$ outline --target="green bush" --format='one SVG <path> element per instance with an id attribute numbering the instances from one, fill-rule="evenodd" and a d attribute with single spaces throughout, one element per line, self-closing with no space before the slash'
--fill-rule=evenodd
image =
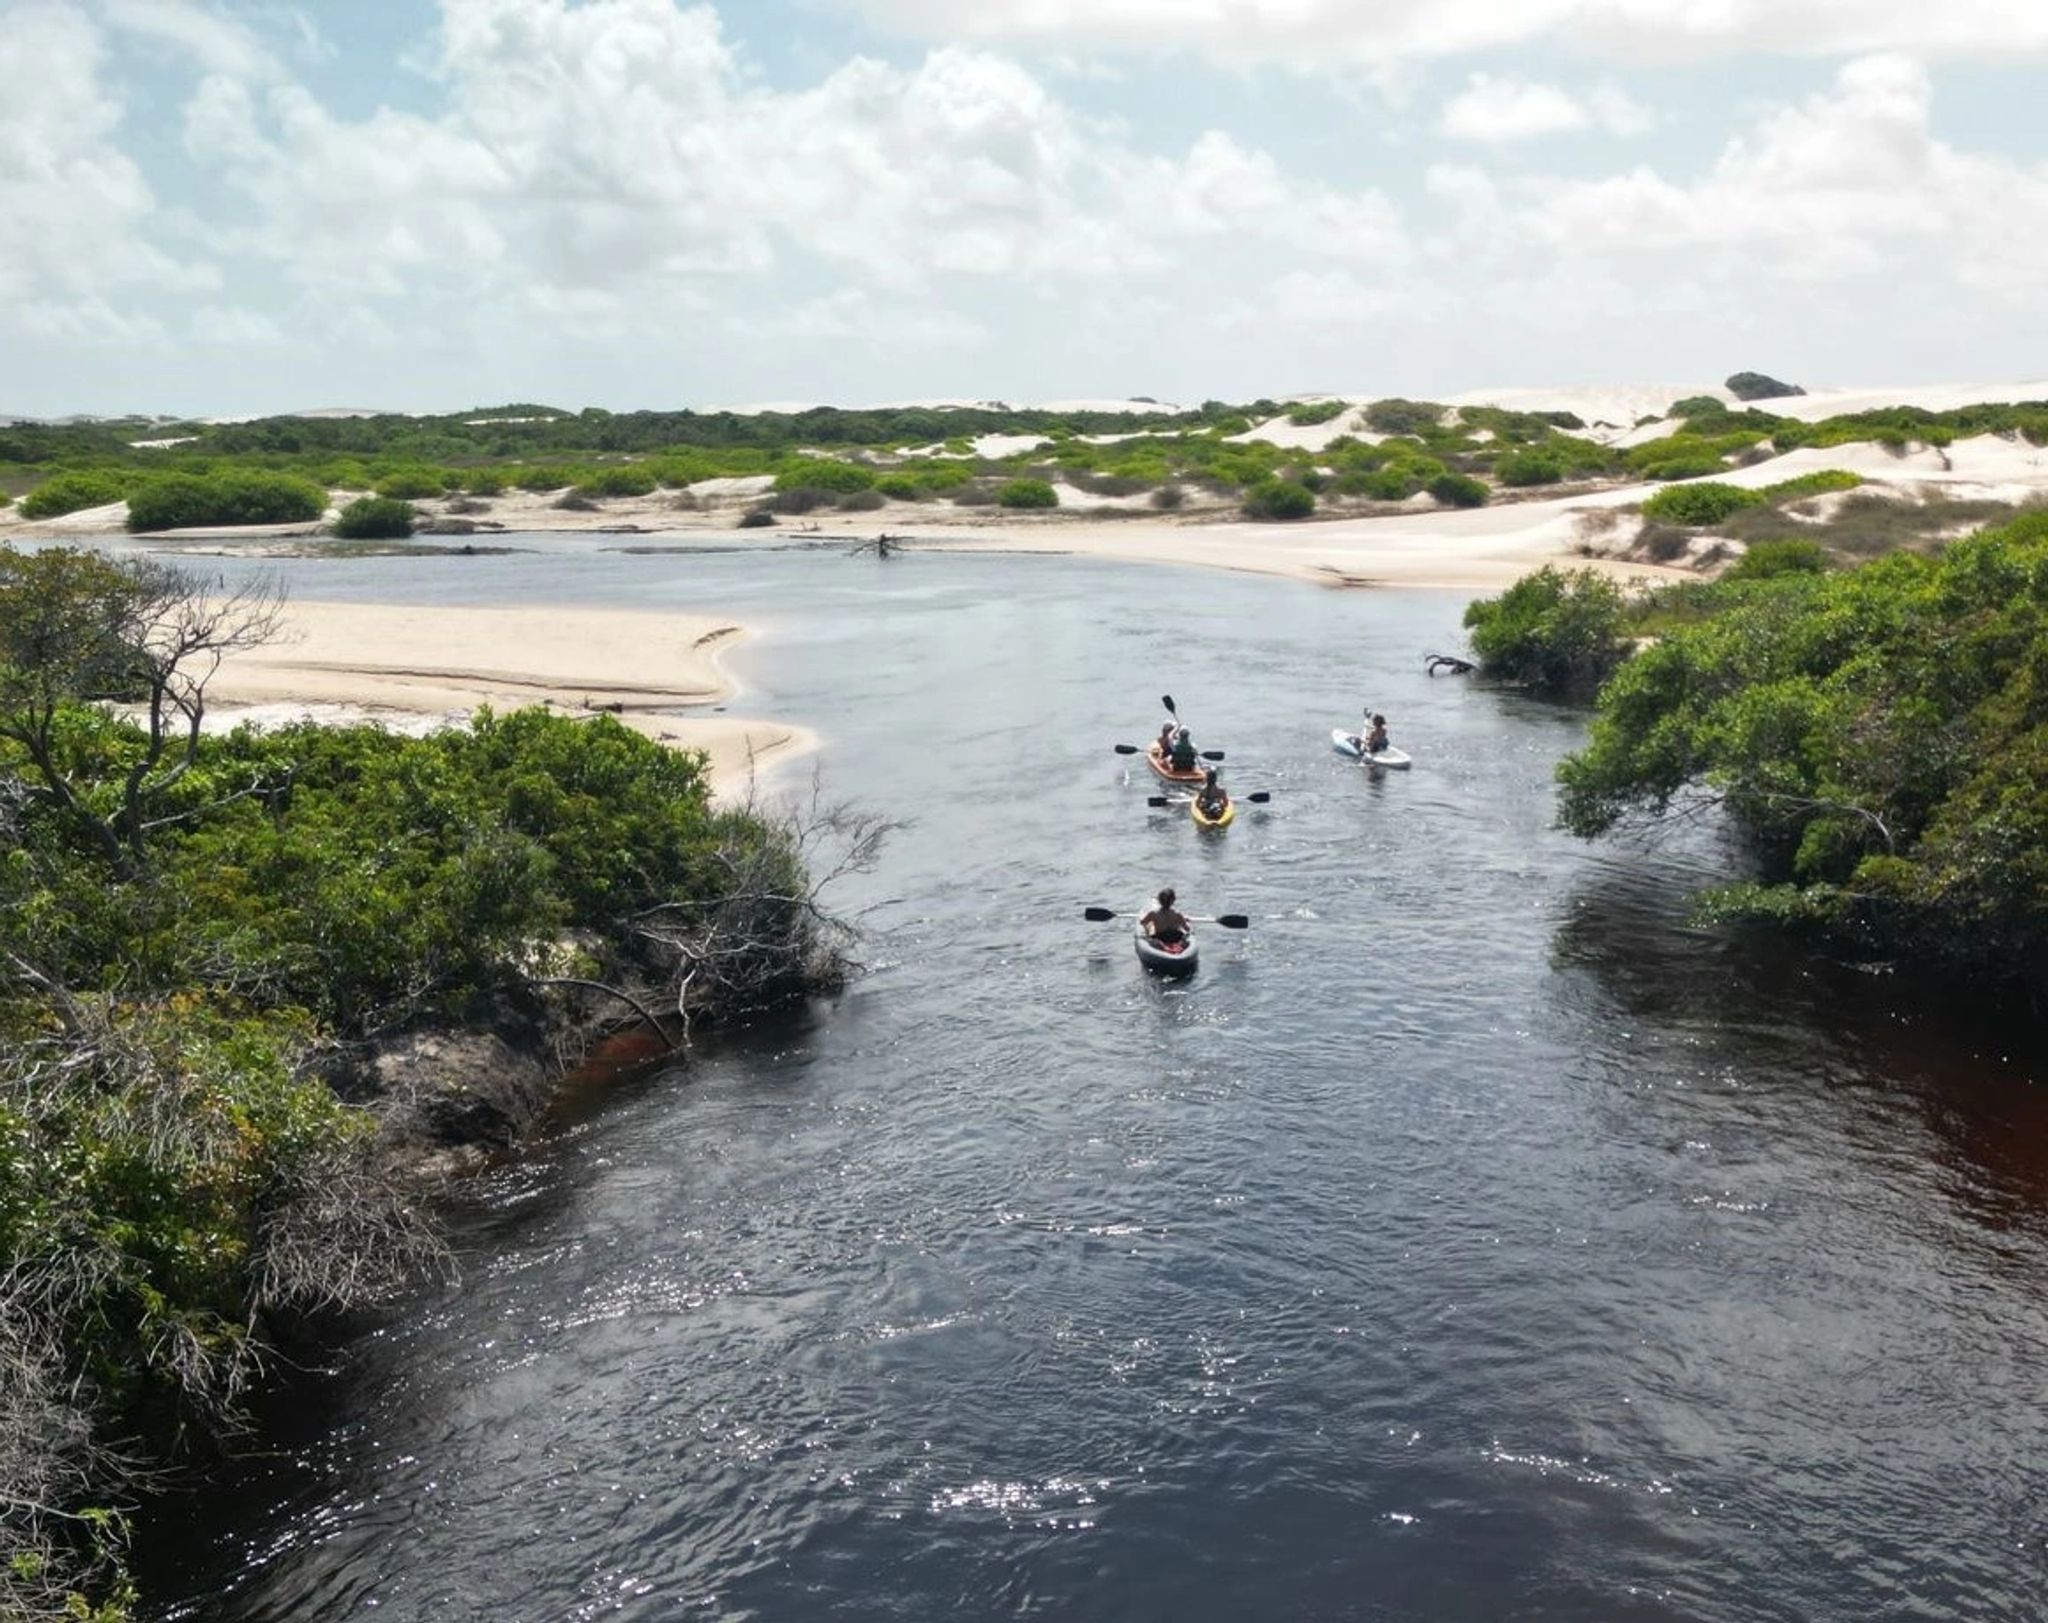
<path id="1" fill-rule="evenodd" d="M 1003 484 L 996 493 L 996 503 L 1002 507 L 1014 509 L 1049 509 L 1059 506 L 1059 498 L 1052 484 L 1045 479 L 1025 477 L 1012 479 Z"/>
<path id="2" fill-rule="evenodd" d="M 907 501 L 924 500 L 930 492 L 910 475 L 903 473 L 892 473 L 878 477 L 873 489 L 885 499 Z"/>
<path id="3" fill-rule="evenodd" d="M 871 488 L 867 490 L 849 492 L 838 499 L 837 506 L 841 511 L 871 511 L 885 506 L 887 498 L 879 489 Z"/>
<path id="4" fill-rule="evenodd" d="M 1548 566 L 1516 582 L 1498 598 L 1473 601 L 1463 614 L 1473 647 L 1489 673 L 1552 693 L 1585 693 L 1595 688 L 1619 667 L 1631 647 L 1621 592 L 1608 577 L 1590 569 L 1564 572 Z"/>
<path id="5" fill-rule="evenodd" d="M 1766 500 L 1776 503 L 1822 494 L 1842 492 L 1857 489 L 1865 483 L 1863 476 L 1844 470 L 1829 469 L 1816 471 L 1764 487 L 1761 494 Z"/>
<path id="6" fill-rule="evenodd" d="M 338 513 L 333 534 L 343 539 L 377 539 L 410 537 L 414 531 L 414 511 L 408 502 L 377 496 L 365 496 L 352 501 Z"/>
<path id="7" fill-rule="evenodd" d="M 139 532 L 181 528 L 303 522 L 318 519 L 326 509 L 327 495 L 324 488 L 294 476 L 252 472 L 222 472 L 205 476 L 165 474 L 146 483 L 129 497 L 128 530 Z"/>
<path id="8" fill-rule="evenodd" d="M 1164 511 L 1172 511 L 1180 509 L 1185 504 L 1185 493 L 1179 485 L 1167 484 L 1153 491 L 1149 503 L 1156 509 Z"/>
<path id="9" fill-rule="evenodd" d="M 626 497 L 643 497 L 654 493 L 657 483 L 654 472 L 645 466 L 636 464 L 605 467 L 592 472 L 576 487 L 580 493 L 593 498 Z"/>
<path id="10" fill-rule="evenodd" d="M 441 497 L 450 486 L 450 479 L 439 470 L 428 468 L 399 469 L 379 479 L 374 486 L 374 494 L 391 500 L 408 501 Z"/>
<path id="11" fill-rule="evenodd" d="M 120 501 L 126 493 L 129 481 L 112 471 L 83 471 L 57 474 L 43 481 L 21 499 L 20 512 L 25 519 L 40 520 Z"/>
<path id="12" fill-rule="evenodd" d="M 1667 415 L 1689 421 L 1697 419 L 1724 416 L 1729 413 L 1729 407 L 1716 395 L 1699 395 L 1678 400 L 1669 407 Z"/>
<path id="13" fill-rule="evenodd" d="M 755 507 L 746 511 L 737 522 L 737 528 L 744 529 L 774 526 L 777 522 L 775 514 L 763 507 Z"/>
<path id="14" fill-rule="evenodd" d="M 1740 371 L 1725 379 L 1724 386 L 1739 399 L 1745 402 L 1767 399 L 1800 396 L 1807 392 L 1803 387 L 1782 382 L 1767 375 L 1752 371 Z"/>
<path id="15" fill-rule="evenodd" d="M 1389 398 L 1372 402 L 1366 409 L 1366 424 L 1375 432 L 1391 435 L 1422 435 L 1439 428 L 1446 408 L 1436 403 Z"/>
<path id="16" fill-rule="evenodd" d="M 1715 482 L 1701 482 L 1676 485 L 1656 493 L 1643 503 L 1642 511 L 1645 518 L 1651 521 L 1696 527 L 1719 523 L 1739 511 L 1759 504 L 1764 499 L 1758 492 Z"/>
<path id="17" fill-rule="evenodd" d="M 1269 476 L 1259 481 L 1246 490 L 1242 503 L 1242 512 L 1249 518 L 1268 521 L 1292 521 L 1306 518 L 1314 512 L 1316 505 L 1315 494 L 1299 483 Z"/>
<path id="18" fill-rule="evenodd" d="M 839 495 L 833 491 L 812 487 L 798 487 L 774 492 L 765 505 L 776 514 L 801 515 L 836 505 Z"/>
<path id="19" fill-rule="evenodd" d="M 461 488 L 465 494 L 477 497 L 493 497 L 501 495 L 507 487 L 507 481 L 504 471 L 494 468 L 475 468 L 464 471 L 461 481 Z"/>
<path id="20" fill-rule="evenodd" d="M 1348 403 L 1342 400 L 1329 400 L 1295 405 L 1287 413 L 1287 420 L 1297 426 L 1316 426 L 1332 421 L 1348 409 Z"/>
<path id="21" fill-rule="evenodd" d="M 876 474 L 869 468 L 837 459 L 800 457 L 787 460 L 776 476 L 777 490 L 812 489 L 840 494 L 871 488 L 876 481 Z"/>
<path id="22" fill-rule="evenodd" d="M 1471 508 L 1486 505 L 1490 494 L 1486 485 L 1475 478 L 1454 472 L 1444 472 L 1431 480 L 1426 486 L 1429 496 L 1446 507 Z"/>
<path id="23" fill-rule="evenodd" d="M 1494 464 L 1494 474 L 1504 486 L 1518 487 L 1557 483 L 1563 479 L 1564 472 L 1562 461 L 1548 450 L 1529 449 L 1510 452 L 1499 457 Z"/>
<path id="24" fill-rule="evenodd" d="M 1829 555 L 1821 544 L 1809 539 L 1790 538 L 1759 541 L 1751 544 L 1721 578 L 1738 581 L 1769 579 L 1788 574 L 1817 574 L 1826 572 L 1830 567 Z"/>

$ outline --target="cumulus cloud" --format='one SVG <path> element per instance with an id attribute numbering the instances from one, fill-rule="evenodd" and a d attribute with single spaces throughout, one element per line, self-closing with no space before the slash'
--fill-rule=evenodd
<path id="1" fill-rule="evenodd" d="M 793 264 L 815 264 L 881 287 L 912 288 L 945 277 L 1082 280 L 1170 266 L 1190 239 L 1340 258 L 1398 252 L 1401 225 L 1385 197 L 1292 178 L 1267 154 L 1213 131 L 1175 157 L 1136 152 L 1117 126 L 1078 112 L 1017 64 L 981 51 L 941 47 L 908 68 L 857 57 L 808 88 L 782 92 L 757 85 L 709 8 L 681 9 L 668 0 L 447 0 L 436 70 L 447 98 L 434 117 L 384 110 L 354 121 L 336 117 L 301 88 L 208 75 L 185 107 L 185 149 L 243 195 L 248 218 L 237 242 L 280 263 L 303 288 L 375 298 L 428 290 L 490 290 L 595 322 L 607 300 L 644 310 Z"/>
<path id="2" fill-rule="evenodd" d="M 1350 0 L 978 0 L 842 0 L 873 21 L 916 37 L 963 39 L 1060 51 L 1128 51 L 1154 58 L 1161 50 L 1185 49 L 1237 68 L 1248 62 L 1278 62 L 1309 70 L 1377 70 L 1389 62 L 1551 42 L 1584 55 L 1633 60 L 1688 60 L 1735 53 L 1842 55 L 1894 50 L 2001 60 L 2048 53 L 2048 8 L 2023 0 L 1729 0 L 1690 5 L 1654 0 L 1385 0 L 1369 6 Z"/>
<path id="3" fill-rule="evenodd" d="M 120 304 L 120 295 L 136 289 L 187 290 L 213 286 L 219 278 L 211 264 L 174 257 L 152 239 L 158 216 L 154 194 L 140 169 L 121 147 L 122 106 L 105 82 L 103 42 L 88 20 L 67 4 L 34 3 L 14 7 L 0 32 L 0 173 L 0 326 L 60 339 L 130 340 L 156 331 L 153 317 Z"/>
<path id="4" fill-rule="evenodd" d="M 1554 183 L 1539 189 L 1521 218 L 1526 230 L 1552 244 L 1581 252 L 1682 248 L 1739 248 L 1760 257 L 1776 273 L 1812 281 L 1887 268 L 1918 249 L 1935 249 L 1957 285 L 2021 287 L 2048 247 L 2048 167 L 1960 151 L 1936 138 L 1931 127 L 1931 88 L 1925 66 L 1910 58 L 1882 54 L 1846 64 L 1828 90 L 1763 116 L 1753 130 L 1729 142 L 1707 175 L 1677 182 L 1644 167 L 1592 181 Z"/>
<path id="5" fill-rule="evenodd" d="M 1510 143 L 1559 134 L 1598 129 L 1617 136 L 1636 135 L 1654 126 L 1654 114 L 1615 88 L 1601 87 L 1582 100 L 1555 86 L 1474 72 L 1464 90 L 1446 102 L 1440 121 L 1440 132 L 1453 139 L 1485 143 Z"/>

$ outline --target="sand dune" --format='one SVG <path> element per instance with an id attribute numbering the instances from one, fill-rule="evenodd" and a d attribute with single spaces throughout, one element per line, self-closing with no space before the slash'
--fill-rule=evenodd
<path id="1" fill-rule="evenodd" d="M 581 609 L 461 608 L 334 602 L 292 602 L 287 608 L 285 636 L 271 644 L 230 656 L 208 689 L 214 702 L 233 716 L 245 710 L 272 721 L 294 709 L 316 714 L 339 710 L 415 724 L 419 717 L 459 720 L 483 704 L 502 710 L 542 704 L 580 715 L 606 710 L 648 736 L 707 753 L 720 792 L 737 790 L 753 767 L 812 746 L 805 730 L 768 721 L 681 713 L 719 703 L 733 691 L 717 655 L 744 630 L 730 622 L 695 616 Z"/>

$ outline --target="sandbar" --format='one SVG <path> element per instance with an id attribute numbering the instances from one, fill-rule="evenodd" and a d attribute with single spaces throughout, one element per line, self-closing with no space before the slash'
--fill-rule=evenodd
<path id="1" fill-rule="evenodd" d="M 292 600 L 284 610 L 282 634 L 270 643 L 230 655 L 208 687 L 209 700 L 228 715 L 275 721 L 294 706 L 309 714 L 353 713 L 375 718 L 460 720 L 484 704 L 503 711 L 537 704 L 580 715 L 607 713 L 648 736 L 708 755 L 715 792 L 726 798 L 743 792 L 753 773 L 816 744 L 808 730 L 787 723 L 697 712 L 722 704 L 736 691 L 719 654 L 746 632 L 731 621 L 687 614 L 610 609 L 430 606 Z"/>

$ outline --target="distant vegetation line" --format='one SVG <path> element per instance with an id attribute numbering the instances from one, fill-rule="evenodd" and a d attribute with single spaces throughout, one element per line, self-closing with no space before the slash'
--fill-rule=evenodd
<path id="1" fill-rule="evenodd" d="M 1507 491 L 1575 483 L 1694 480 L 1801 448 L 1873 443 L 1900 452 L 1990 433 L 2048 446 L 2048 401 L 1973 406 L 1942 412 L 1899 406 L 1807 423 L 1700 395 L 1673 403 L 1666 433 L 1627 448 L 1598 443 L 1578 416 L 1383 398 L 1362 407 L 1327 400 L 1289 406 L 1270 400 L 1138 413 L 973 407 L 852 410 L 821 408 L 793 413 L 559 411 L 525 404 L 433 417 L 271 418 L 242 423 L 13 425 L 0 428 L 0 493 L 19 498 L 18 516 L 32 521 L 126 500 L 134 530 L 315 518 L 333 491 L 412 501 L 458 496 L 485 499 L 513 490 L 565 493 L 575 502 L 646 496 L 716 478 L 769 476 L 775 484 L 767 509 L 785 514 L 896 501 L 1025 506 L 1017 481 L 1061 482 L 1099 497 L 1147 496 L 1160 508 L 1178 507 L 1189 491 L 1239 503 L 1255 518 L 1305 518 L 1317 510 L 1432 498 L 1439 506 L 1474 506 Z M 1239 438 L 1259 423 L 1330 424 L 1350 414 L 1346 430 L 1315 450 Z M 1045 441 L 1001 455 L 978 455 L 976 441 L 993 434 Z"/>

